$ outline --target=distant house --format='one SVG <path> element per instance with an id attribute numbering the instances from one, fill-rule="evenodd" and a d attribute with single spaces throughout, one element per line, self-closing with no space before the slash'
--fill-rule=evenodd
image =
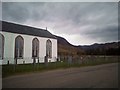
<path id="1" fill-rule="evenodd" d="M 44 59 L 47 54 L 48 58 L 48 62 L 55 62 L 57 57 L 57 40 L 55 36 L 51 34 L 48 30 L 41 29 L 28 26 L 21 25 L 4 21 L 0 21 L 0 25 L 2 25 L 2 27 L 0 30 L 0 60 L 2 63 L 3 64 L 12 64 L 16 63 L 18 64 L 29 63 L 33 63 L 34 60 L 36 64 L 37 63 L 44 63 L 45 60 Z"/>

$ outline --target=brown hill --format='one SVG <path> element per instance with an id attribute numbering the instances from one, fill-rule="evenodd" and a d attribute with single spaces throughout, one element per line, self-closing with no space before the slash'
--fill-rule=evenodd
<path id="1" fill-rule="evenodd" d="M 92 55 L 90 54 L 95 55 L 120 55 L 119 51 L 120 49 L 120 42 L 115 42 L 100 44 L 96 44 L 98 43 L 91 45 L 77 46 L 70 44 L 65 38 L 58 36 L 54 36 L 57 38 L 58 42 L 58 55 L 66 55 L 64 56 L 69 55 L 75 55 L 73 56 L 80 55 L 78 56 L 86 54 L 87 55 Z"/>
<path id="2" fill-rule="evenodd" d="M 69 43 L 65 38 L 58 36 L 56 36 L 56 37 L 58 41 L 58 55 L 66 55 L 64 56 L 68 55 L 72 55 L 76 56 L 76 55 L 80 54 L 80 55 L 85 53 L 84 50 L 81 49 Z"/>

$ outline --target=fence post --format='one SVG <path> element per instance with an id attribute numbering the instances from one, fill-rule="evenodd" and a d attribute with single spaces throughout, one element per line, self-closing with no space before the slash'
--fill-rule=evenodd
<path id="1" fill-rule="evenodd" d="M 39 63 L 39 56 L 38 58 L 38 65 Z"/>
<path id="2" fill-rule="evenodd" d="M 17 63 L 17 58 L 15 58 L 15 66 Z"/>
<path id="3" fill-rule="evenodd" d="M 25 64 L 25 61 L 23 61 L 23 64 Z"/>
<path id="4" fill-rule="evenodd" d="M 46 54 L 45 59 L 45 65 L 47 68 L 48 64 L 48 56 Z"/>
<path id="5" fill-rule="evenodd" d="M 9 65 L 9 61 L 8 59 L 7 65 Z"/>
<path id="6" fill-rule="evenodd" d="M 68 56 L 68 65 L 70 66 L 72 62 L 72 56 Z"/>
<path id="7" fill-rule="evenodd" d="M 17 59 L 18 58 L 14 58 L 14 73 L 16 71 Z"/>
<path id="8" fill-rule="evenodd" d="M 33 66 L 35 63 L 36 58 L 34 56 L 33 58 Z"/>

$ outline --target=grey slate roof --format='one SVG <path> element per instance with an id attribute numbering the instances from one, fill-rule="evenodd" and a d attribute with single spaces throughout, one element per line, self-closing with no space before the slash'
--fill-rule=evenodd
<path id="1" fill-rule="evenodd" d="M 0 21 L 0 24 L 2 22 L 2 31 L 14 33 L 21 34 L 23 34 L 35 36 L 44 37 L 56 39 L 56 37 L 47 30 L 42 29 L 38 28 L 31 27 L 29 26 L 21 25 L 9 22 L 3 21 Z"/>

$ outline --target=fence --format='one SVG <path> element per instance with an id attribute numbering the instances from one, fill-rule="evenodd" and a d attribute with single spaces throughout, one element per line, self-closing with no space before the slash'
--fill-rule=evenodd
<path id="1" fill-rule="evenodd" d="M 5 58 L 2 60 L 0 60 L 0 65 L 3 65 L 1 64 L 5 65 L 8 64 L 6 65 L 13 64 L 24 64 L 37 63 L 44 63 L 45 59 L 45 57 L 34 58 L 28 57 L 26 57 L 21 59 L 9 58 Z M 54 62 L 58 59 L 55 57 L 51 57 L 53 58 L 48 58 L 48 62 Z"/>
<path id="2" fill-rule="evenodd" d="M 33 63 L 29 64 L 24 62 L 24 64 L 13 64 L 3 65 L 2 70 L 3 77 L 11 74 L 25 72 L 39 71 L 51 69 L 61 68 L 76 67 L 76 66 L 78 67 L 86 65 L 93 65 L 107 63 L 120 62 L 118 61 L 120 56 L 92 56 L 94 55 L 90 56 L 89 55 L 87 56 L 80 56 L 78 57 L 66 56 L 66 59 L 62 58 L 64 57 L 59 57 L 58 59 L 54 57 L 53 59 L 55 60 L 54 62 L 50 60 L 53 60 L 51 59 L 49 59 L 47 63 L 43 62 L 43 58 L 39 58 L 39 62 L 42 62 L 40 63 L 36 62 L 35 64 Z"/>
<path id="3" fill-rule="evenodd" d="M 68 56 L 61 56 L 59 57 L 61 61 L 64 61 L 70 63 L 77 63 L 82 64 L 83 63 L 94 62 L 107 61 L 118 61 L 118 59 L 120 56 L 107 56 L 93 55 L 84 55 L 82 56 L 74 56 L 76 57 Z"/>

